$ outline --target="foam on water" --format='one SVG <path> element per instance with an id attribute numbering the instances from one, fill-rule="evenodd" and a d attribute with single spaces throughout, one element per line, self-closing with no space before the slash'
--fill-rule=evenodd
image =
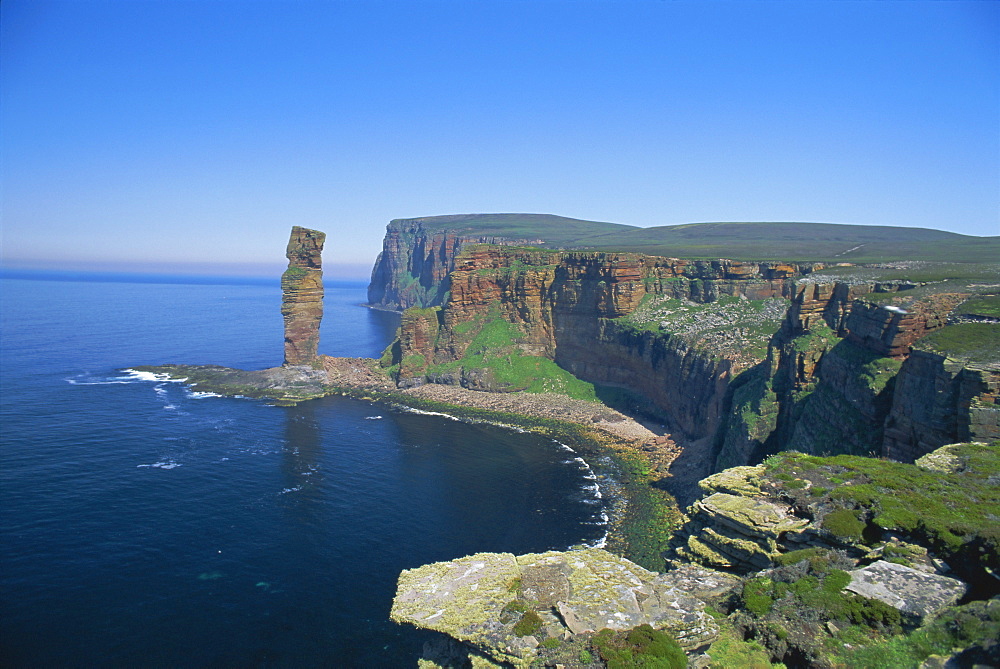
<path id="1" fill-rule="evenodd" d="M 123 378 L 133 381 L 162 382 L 182 383 L 187 381 L 187 378 L 172 378 L 167 374 L 159 374 L 151 372 L 135 370 L 128 368 L 121 370 L 128 375 Z"/>
<path id="2" fill-rule="evenodd" d="M 138 468 L 146 468 L 173 469 L 182 466 L 181 464 L 173 460 L 164 460 L 149 464 L 142 464 L 135 466 Z"/>
<path id="3" fill-rule="evenodd" d="M 211 392 L 205 391 L 196 391 L 186 387 L 185 392 L 187 396 L 192 399 L 201 399 L 217 397 L 223 397 L 223 395 Z"/>
<path id="4" fill-rule="evenodd" d="M 428 411 L 400 405 L 395 407 L 404 412 L 422 415 L 442 417 L 458 422 L 462 422 L 462 419 L 446 413 Z"/>
<path id="5" fill-rule="evenodd" d="M 220 299 L 220 288 L 53 283 L 49 301 L 37 299 L 38 283 L 29 291 L 3 291 L 5 301 L 5 380 L 19 392 L 8 404 L 14 419 L 4 422 L 0 493 L 6 513 L 0 515 L 5 535 L 19 539 L 6 547 L 4 583 L 18 604 L 0 616 L 4 639 L 14 642 L 12 666 L 175 666 L 185 665 L 250 666 L 264 659 L 282 666 L 319 666 L 331 656 L 343 656 L 343 666 L 407 666 L 427 639 L 390 621 L 386 614 L 400 569 L 480 551 L 527 553 L 583 544 L 603 547 L 614 495 L 605 492 L 604 504 L 585 505 L 568 495 L 593 495 L 579 486 L 595 482 L 571 450 L 512 425 L 493 431 L 482 422 L 419 409 L 409 416 L 383 403 L 333 397 L 276 409 L 261 401 L 200 401 L 212 395 L 187 390 L 187 381 L 122 367 L 152 360 L 207 361 L 248 369 L 266 368 L 280 351 L 280 318 L 267 336 L 258 336 L 277 310 L 280 294 L 275 286 L 246 301 Z M 370 320 L 389 316 L 351 307 L 344 318 L 326 318 L 331 350 L 354 356 L 377 356 L 389 341 L 359 338 Z M 250 307 L 244 319 L 218 313 L 230 307 Z M 25 296 L 17 310 L 6 308 L 14 293 Z M 362 286 L 352 293 L 351 304 L 365 300 Z M 72 533 L 48 519 L 70 519 Z M 151 610 L 158 614 L 157 625 L 144 624 Z M 584 450 L 600 475 L 606 470 Z"/>
<path id="6" fill-rule="evenodd" d="M 604 510 L 604 495 L 598 482 L 599 478 L 590 465 L 583 457 L 577 456 L 564 461 L 561 464 L 574 465 L 584 473 L 583 478 L 594 483 L 581 486 L 580 491 L 583 497 L 578 501 L 590 505 L 602 505 L 602 510 L 594 516 L 595 520 L 583 524 L 604 525 L 606 529 L 602 537 L 587 545 L 591 547 L 602 548 L 606 546 L 610 528 L 610 518 Z M 417 414 L 443 417 L 451 420 L 473 424 L 487 424 L 524 434 L 530 431 L 520 427 L 503 423 L 478 419 L 461 418 L 446 413 L 428 411 L 396 404 L 394 408 L 404 412 Z M 575 449 L 557 440 L 551 442 L 562 450 L 575 454 Z"/>

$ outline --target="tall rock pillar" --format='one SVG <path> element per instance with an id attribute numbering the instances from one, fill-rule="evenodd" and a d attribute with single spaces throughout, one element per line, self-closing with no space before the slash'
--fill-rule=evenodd
<path id="1" fill-rule="evenodd" d="M 284 365 L 307 365 L 312 363 L 317 355 L 320 325 L 323 313 L 323 299 L 322 266 L 321 255 L 326 235 L 322 232 L 293 225 L 286 253 L 289 263 L 288 268 L 282 275 L 281 283 L 283 294 L 281 310 L 284 321 Z"/>

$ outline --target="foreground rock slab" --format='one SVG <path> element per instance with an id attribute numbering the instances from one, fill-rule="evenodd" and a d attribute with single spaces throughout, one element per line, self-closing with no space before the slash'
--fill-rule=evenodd
<path id="1" fill-rule="evenodd" d="M 852 579 L 846 589 L 862 596 L 881 601 L 914 618 L 919 622 L 931 617 L 943 609 L 954 604 L 965 594 L 967 587 L 962 581 L 948 577 L 928 573 L 895 563 L 880 560 L 863 568 L 849 572 Z"/>
<path id="2" fill-rule="evenodd" d="M 706 602 L 727 595 L 739 582 L 738 578 L 693 565 L 664 574 L 654 573 L 601 549 L 538 553 L 517 556 L 507 553 L 483 553 L 402 571 L 390 615 L 394 621 L 446 633 L 496 662 L 526 667 L 536 657 L 536 648 L 548 638 L 565 638 L 606 629 L 622 630 L 645 624 L 670 632 L 687 651 L 705 647 L 718 637 L 718 627 L 712 616 L 705 612 Z"/>

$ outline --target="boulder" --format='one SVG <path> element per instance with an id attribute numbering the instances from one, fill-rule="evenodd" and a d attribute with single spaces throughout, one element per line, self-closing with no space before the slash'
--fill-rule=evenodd
<path id="1" fill-rule="evenodd" d="M 660 575 L 599 548 L 523 555 L 481 553 L 456 560 L 428 565 L 401 572 L 391 614 L 392 620 L 442 632 L 465 643 L 494 662 L 526 667 L 535 658 L 537 646 L 546 638 L 592 633 L 605 629 L 625 630 L 644 624 L 668 631 L 688 652 L 707 646 L 719 636 L 715 619 L 705 611 L 705 603 L 727 595 L 739 582 L 738 578 L 693 565 Z M 518 623 L 531 614 L 543 623 L 527 629 Z"/>
<path id="2" fill-rule="evenodd" d="M 699 481 L 698 485 L 706 494 L 725 493 L 741 496 L 756 496 L 761 494 L 761 484 L 765 468 L 763 464 L 755 466 L 742 466 L 732 467 L 711 475 Z"/>
<path id="3" fill-rule="evenodd" d="M 846 590 L 871 599 L 876 599 L 897 609 L 920 623 L 947 607 L 956 603 L 966 593 L 967 585 L 957 579 L 928 573 L 902 565 L 879 560 L 863 568 L 851 571 L 851 581 Z"/>

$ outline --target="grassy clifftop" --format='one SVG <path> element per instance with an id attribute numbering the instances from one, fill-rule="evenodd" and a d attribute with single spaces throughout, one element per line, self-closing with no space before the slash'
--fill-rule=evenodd
<path id="1" fill-rule="evenodd" d="M 640 252 L 652 255 L 701 259 L 728 258 L 746 260 L 822 261 L 861 263 L 912 260 L 959 262 L 991 262 L 1000 256 L 1000 237 L 978 237 L 922 228 L 795 222 L 710 222 L 644 228 L 628 225 L 584 220 L 544 214 L 505 213 L 501 214 L 469 214 L 400 219 L 400 222 L 419 222 L 428 232 L 446 231 L 536 240 L 548 247 Z"/>

